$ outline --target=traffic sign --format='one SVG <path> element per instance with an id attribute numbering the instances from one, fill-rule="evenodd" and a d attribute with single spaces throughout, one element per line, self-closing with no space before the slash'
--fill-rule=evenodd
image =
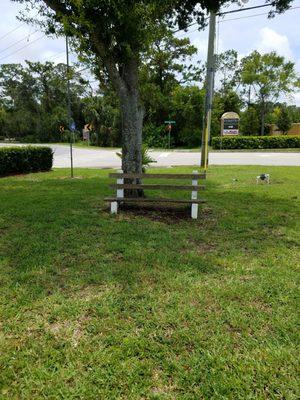
<path id="1" fill-rule="evenodd" d="M 74 132 L 76 130 L 76 126 L 74 121 L 72 121 L 70 125 L 70 131 Z"/>
<path id="2" fill-rule="evenodd" d="M 164 121 L 165 124 L 176 124 L 176 121 Z"/>

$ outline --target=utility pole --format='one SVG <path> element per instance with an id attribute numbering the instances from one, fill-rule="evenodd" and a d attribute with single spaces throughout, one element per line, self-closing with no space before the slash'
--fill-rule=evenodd
<path id="1" fill-rule="evenodd" d="M 71 106 L 70 89 L 70 76 L 69 55 L 69 48 L 68 37 L 66 34 L 66 51 L 67 71 L 67 102 L 68 122 L 68 126 L 69 132 L 72 132 L 70 138 L 70 150 L 71 170 L 71 178 L 75 177 L 74 176 L 73 167 L 73 145 L 74 135 L 73 130 Z"/>
<path id="2" fill-rule="evenodd" d="M 216 13 L 212 11 L 210 14 L 209 29 L 207 60 L 206 85 L 205 109 L 204 112 L 205 112 L 203 128 L 202 136 L 201 157 L 201 165 L 206 171 L 208 164 L 208 147 L 210 138 L 211 124 L 212 103 L 213 99 L 214 84 L 215 62 L 215 45 L 216 23 Z"/>

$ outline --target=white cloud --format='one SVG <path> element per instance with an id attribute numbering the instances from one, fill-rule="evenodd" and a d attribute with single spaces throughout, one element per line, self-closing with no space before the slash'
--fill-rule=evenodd
<path id="1" fill-rule="evenodd" d="M 292 50 L 291 49 L 288 37 L 286 35 L 282 35 L 278 33 L 274 30 L 268 27 L 265 27 L 259 30 L 260 40 L 257 44 L 256 49 L 261 53 L 265 53 L 275 51 L 280 55 L 284 56 L 288 59 L 294 59 Z"/>

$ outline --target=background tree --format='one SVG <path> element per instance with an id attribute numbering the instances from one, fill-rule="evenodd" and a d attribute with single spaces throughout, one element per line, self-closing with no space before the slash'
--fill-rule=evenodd
<path id="1" fill-rule="evenodd" d="M 262 55 L 256 51 L 253 51 L 250 55 L 243 58 L 241 62 L 240 77 L 240 82 L 244 87 L 246 92 L 248 93 L 249 89 L 253 88 L 254 95 L 259 105 L 260 109 L 261 128 L 260 132 L 263 136 L 265 132 L 265 119 L 269 104 L 277 100 L 280 95 L 287 95 L 291 93 L 298 84 L 298 79 L 295 70 L 295 64 L 292 62 L 286 62 L 284 57 L 278 55 L 274 52 Z"/>
<path id="2" fill-rule="evenodd" d="M 172 95 L 172 112 L 170 116 L 172 120 L 176 120 L 176 124 L 172 132 L 172 139 L 177 147 L 198 147 L 201 139 L 202 121 L 204 110 L 204 103 L 205 91 L 197 86 L 177 86 Z"/>
<path id="3" fill-rule="evenodd" d="M 224 52 L 216 56 L 216 76 L 220 78 L 220 89 L 224 94 L 227 92 L 233 91 L 238 82 L 237 79 L 237 73 L 239 65 L 238 56 L 237 51 L 231 49 Z"/>
<path id="4" fill-rule="evenodd" d="M 290 116 L 293 123 L 299 123 L 300 121 L 300 107 L 295 105 L 288 105 L 284 104 L 288 111 Z"/>
<path id="5" fill-rule="evenodd" d="M 240 133 L 243 135 L 249 135 L 254 136 L 259 134 L 260 122 L 259 118 L 259 114 L 255 106 L 249 106 L 242 114 L 241 112 L 240 123 Z"/>
<path id="6" fill-rule="evenodd" d="M 121 142 L 120 133 L 120 115 L 118 107 L 109 96 L 98 95 L 91 97 L 86 97 L 83 101 L 83 114 L 86 122 L 91 125 L 91 143 L 97 146 L 110 147 L 119 146 Z"/>
<path id="7" fill-rule="evenodd" d="M 202 106 L 203 100 L 198 104 L 200 90 L 195 87 L 191 87 L 195 82 L 199 83 L 203 81 L 204 66 L 199 62 L 195 63 L 193 59 L 197 52 L 197 48 L 191 44 L 189 38 L 180 39 L 175 37 L 173 33 L 164 29 L 145 55 L 143 61 L 140 74 L 140 84 L 145 113 L 143 134 L 145 141 L 150 146 L 166 147 L 168 141 L 167 136 L 166 127 L 164 123 L 165 120 L 176 120 L 177 124 L 173 127 L 172 136 L 172 143 L 178 145 L 182 142 L 179 138 L 181 134 L 186 140 L 182 141 L 188 146 L 192 144 L 191 136 L 200 138 L 198 130 L 200 129 L 201 114 L 196 115 L 198 124 L 195 125 L 195 114 L 199 112 Z M 192 134 L 194 128 L 198 131 Z M 188 130 L 187 138 L 184 133 Z M 180 99 L 185 98 L 186 103 Z M 193 110 L 191 104 L 195 107 Z"/>
<path id="8" fill-rule="evenodd" d="M 23 141 L 38 141 L 45 142 L 58 141 L 61 139 L 60 126 L 67 127 L 66 96 L 66 83 L 65 79 L 66 73 L 66 65 L 62 64 L 54 65 L 52 62 L 43 64 L 39 63 L 28 62 L 23 66 L 20 64 L 8 64 L 0 66 L 0 86 L 1 90 L 0 97 L 3 109 L 5 110 L 5 116 L 2 129 L 5 136 L 17 138 Z M 79 128 L 83 127 L 84 122 L 81 110 L 81 99 L 85 92 L 86 87 L 86 83 L 72 67 L 71 72 L 71 99 L 75 122 Z"/>
<path id="9" fill-rule="evenodd" d="M 279 114 L 277 119 L 276 124 L 278 128 L 283 134 L 287 134 L 287 133 L 290 129 L 292 126 L 292 120 L 288 110 L 286 107 L 282 106 L 279 111 Z"/>

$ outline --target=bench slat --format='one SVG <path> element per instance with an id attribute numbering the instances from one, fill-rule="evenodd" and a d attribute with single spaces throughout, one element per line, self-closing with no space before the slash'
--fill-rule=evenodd
<path id="1" fill-rule="evenodd" d="M 109 176 L 110 178 L 137 179 L 195 179 L 193 180 L 200 179 L 206 179 L 206 175 L 205 173 L 193 174 L 154 174 L 146 173 L 148 174 L 130 173 L 110 173 Z"/>
<path id="2" fill-rule="evenodd" d="M 152 202 L 157 203 L 168 203 L 197 204 L 205 203 L 206 201 L 205 200 L 195 199 L 194 200 L 188 199 L 177 199 L 171 198 L 173 199 L 161 198 L 122 198 L 112 197 L 110 198 L 106 198 L 103 200 L 110 202 L 123 202 L 127 203 L 129 202 L 150 203 Z"/>
<path id="3" fill-rule="evenodd" d="M 206 186 L 202 185 L 178 185 L 158 184 L 110 184 L 109 186 L 114 189 L 156 189 L 177 190 L 184 190 L 193 191 L 204 190 Z"/>

